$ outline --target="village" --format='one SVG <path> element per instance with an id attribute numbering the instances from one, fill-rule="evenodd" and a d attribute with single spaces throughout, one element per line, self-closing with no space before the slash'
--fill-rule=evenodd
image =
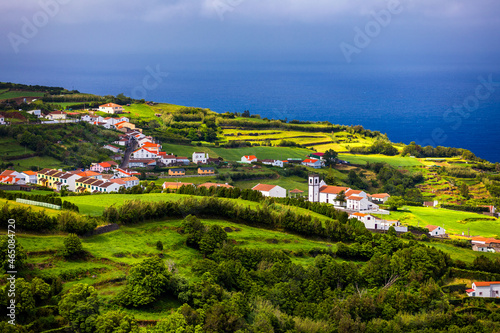
<path id="1" fill-rule="evenodd" d="M 255 155 L 246 155 L 235 161 L 225 161 L 220 158 L 211 158 L 206 152 L 195 152 L 190 156 L 179 156 L 163 151 L 161 143 L 150 136 L 143 134 L 143 130 L 132 123 L 128 117 L 121 115 L 124 111 L 122 106 L 108 102 L 95 110 L 113 115 L 113 117 L 104 117 L 93 113 L 82 115 L 78 113 L 55 111 L 43 116 L 40 110 L 27 111 L 43 120 L 42 124 L 73 122 L 83 122 L 122 132 L 117 140 L 103 146 L 114 154 L 110 160 L 90 164 L 88 168 L 66 171 L 47 168 L 36 171 L 30 170 L 19 172 L 12 170 L 5 170 L 0 174 L 0 188 L 8 189 L 1 184 L 15 186 L 11 189 L 29 190 L 31 186 L 39 186 L 59 193 L 92 194 L 120 193 L 140 185 L 141 170 L 159 167 L 169 169 L 161 178 L 169 178 L 161 184 L 164 192 L 177 191 L 183 186 L 203 188 L 218 187 L 233 188 L 229 183 L 205 182 L 195 183 L 181 181 L 185 177 L 215 176 L 221 167 L 231 163 L 256 167 L 261 166 L 284 168 L 294 165 L 299 165 L 314 169 L 320 169 L 325 167 L 324 153 L 315 152 L 301 159 L 294 158 L 280 159 L 260 159 Z M 279 198 L 300 198 L 307 201 L 332 205 L 337 210 L 346 212 L 350 218 L 362 222 L 367 229 L 373 232 L 387 232 L 391 229 L 400 234 L 408 232 L 409 228 L 398 220 L 390 218 L 391 212 L 383 208 L 392 195 L 385 193 L 370 193 L 344 186 L 330 186 L 318 174 L 310 173 L 307 180 L 308 194 L 301 190 L 263 183 L 257 183 L 250 189 L 260 192 L 264 197 Z M 500 282 L 474 282 L 471 289 L 466 290 L 469 297 L 499 297 Z M 500 251 L 500 241 L 494 238 L 476 236 L 470 238 L 473 251 L 494 253 Z M 442 226 L 426 225 L 428 238 L 448 238 L 446 231 Z M 196 167 L 196 174 L 187 174 L 186 169 Z M 425 202 L 424 206 L 435 207 L 437 202 Z M 8 125 L 1 116 L 0 125 Z"/>

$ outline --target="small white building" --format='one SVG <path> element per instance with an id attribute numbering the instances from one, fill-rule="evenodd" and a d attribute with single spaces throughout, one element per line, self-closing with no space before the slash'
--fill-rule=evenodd
<path id="1" fill-rule="evenodd" d="M 379 206 L 369 201 L 366 197 L 355 195 L 351 195 L 346 198 L 346 207 L 348 210 L 359 211 L 357 212 L 368 211 L 377 211 L 379 210 Z"/>
<path id="2" fill-rule="evenodd" d="M 257 160 L 258 160 L 256 156 L 252 155 L 247 155 L 249 156 L 244 156 L 241 158 L 241 162 L 244 163 L 250 163 L 257 162 Z"/>
<path id="3" fill-rule="evenodd" d="M 124 110 L 122 106 L 114 103 L 109 103 L 101 105 L 100 105 L 98 110 L 109 114 L 122 113 Z"/>
<path id="4" fill-rule="evenodd" d="M 433 237 L 437 237 L 445 235 L 446 233 L 445 229 L 438 226 L 428 225 L 424 228 L 427 228 L 429 231 L 429 235 Z"/>
<path id="5" fill-rule="evenodd" d="M 31 171 L 24 171 L 20 173 L 21 178 L 22 177 L 24 177 L 25 183 L 28 183 L 37 184 L 37 172 Z"/>
<path id="6" fill-rule="evenodd" d="M 251 189 L 253 190 L 261 192 L 264 196 L 270 197 L 285 198 L 287 195 L 287 190 L 277 185 L 259 184 L 255 186 Z"/>
<path id="7" fill-rule="evenodd" d="M 159 156 L 160 156 L 160 161 L 164 164 L 168 166 L 169 165 L 174 165 L 176 162 L 177 161 L 176 156 L 171 154 L 172 155 L 163 154 L 163 152 L 161 152 Z"/>
<path id="8" fill-rule="evenodd" d="M 366 229 L 371 229 L 376 230 L 381 229 L 380 221 L 372 215 L 357 212 L 350 215 L 349 218 L 355 218 L 362 222 L 365 225 Z"/>
<path id="9" fill-rule="evenodd" d="M 41 110 L 31 110 L 26 112 L 29 114 L 31 114 L 38 117 L 39 118 L 43 117 L 42 116 L 42 114 Z"/>
<path id="10" fill-rule="evenodd" d="M 386 202 L 390 197 L 391 196 L 387 193 L 381 193 L 377 194 L 374 194 L 369 197 L 371 197 L 371 201 L 377 203 L 382 203 L 382 204 Z"/>
<path id="11" fill-rule="evenodd" d="M 320 168 L 323 166 L 323 162 L 321 160 L 317 159 L 304 159 L 301 164 L 305 166 L 308 166 L 314 168 Z"/>
<path id="12" fill-rule="evenodd" d="M 156 152 L 150 150 L 143 147 L 142 147 L 132 153 L 131 156 L 134 159 L 149 159 L 154 158 L 155 160 L 158 156 Z"/>
<path id="13" fill-rule="evenodd" d="M 473 282 L 471 289 L 466 290 L 468 296 L 473 297 L 477 297 L 500 298 L 500 281 L 494 281 L 490 282 Z"/>
<path id="14" fill-rule="evenodd" d="M 274 166 L 283 168 L 284 167 L 288 166 L 289 164 L 290 163 L 286 160 L 273 160 L 275 161 L 271 164 Z"/>
<path id="15" fill-rule="evenodd" d="M 62 111 L 56 111 L 49 113 L 46 117 L 47 119 L 52 120 L 62 120 L 66 119 L 66 113 Z"/>
<path id="16" fill-rule="evenodd" d="M 194 152 L 192 155 L 192 162 L 196 164 L 207 164 L 207 161 L 209 157 L 208 154 L 207 154 L 203 152 Z"/>

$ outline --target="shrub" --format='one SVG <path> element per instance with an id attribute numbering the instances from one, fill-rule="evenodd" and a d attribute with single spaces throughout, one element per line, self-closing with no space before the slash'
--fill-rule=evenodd
<path id="1" fill-rule="evenodd" d="M 75 257 L 79 256 L 84 253 L 84 250 L 79 237 L 75 234 L 70 234 L 65 238 L 64 243 L 64 248 L 63 255 L 66 257 Z"/>

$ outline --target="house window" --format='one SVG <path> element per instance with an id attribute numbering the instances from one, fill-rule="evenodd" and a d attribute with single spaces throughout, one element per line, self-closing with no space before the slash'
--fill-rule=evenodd
<path id="1" fill-rule="evenodd" d="M 482 294 L 482 292 L 479 292 L 480 297 Z"/>

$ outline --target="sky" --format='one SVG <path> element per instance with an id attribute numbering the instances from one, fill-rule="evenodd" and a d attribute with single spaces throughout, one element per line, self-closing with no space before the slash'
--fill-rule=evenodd
<path id="1" fill-rule="evenodd" d="M 251 62 L 267 61 L 292 62 L 306 61 L 328 62 L 344 66 L 364 64 L 412 66 L 443 65 L 496 64 L 500 58 L 500 0 L 237 0 L 21 0 L 23 1 L 0 1 L 0 71 L 3 66 L 43 66 L 43 59 L 71 59 L 78 63 L 79 57 L 90 59 L 108 59 L 106 66 L 141 66 L 152 61 L 140 59 L 159 57 L 168 57 L 182 63 L 222 62 L 228 65 L 242 61 Z"/>

